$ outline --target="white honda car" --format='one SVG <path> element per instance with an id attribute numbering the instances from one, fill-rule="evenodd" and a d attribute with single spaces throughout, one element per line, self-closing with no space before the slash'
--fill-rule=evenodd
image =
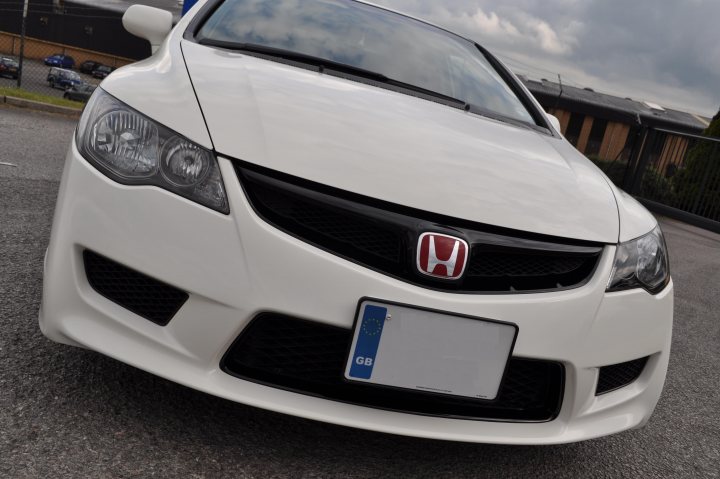
<path id="1" fill-rule="evenodd" d="M 660 396 L 669 360 L 673 312 L 673 291 L 664 239 L 655 218 L 613 184 L 559 134 L 559 127 L 504 65 L 475 42 L 408 16 L 354 0 L 201 0 L 172 30 L 170 14 L 147 7 L 131 7 L 123 18 L 128 30 L 149 40 L 157 51 L 149 59 L 117 70 L 102 83 L 86 106 L 67 157 L 46 261 L 40 326 L 45 335 L 58 342 L 88 348 L 195 389 L 238 402 L 306 418 L 389 433 L 448 440 L 518 444 L 547 444 L 586 440 L 646 424 Z"/>

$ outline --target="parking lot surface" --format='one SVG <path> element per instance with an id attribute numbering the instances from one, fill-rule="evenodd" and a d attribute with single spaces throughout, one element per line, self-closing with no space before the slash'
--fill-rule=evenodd
<path id="1" fill-rule="evenodd" d="M 46 80 L 51 67 L 44 65 L 42 61 L 30 60 L 25 60 L 23 65 L 24 73 L 22 79 L 22 88 L 33 92 L 51 96 L 63 97 L 64 89 L 60 88 L 51 88 Z M 98 85 L 101 80 L 95 78 L 90 75 L 78 72 L 77 67 L 74 71 L 79 75 L 84 82 L 94 85 Z M 1 77 L 0 80 L 0 87 L 17 87 L 17 80 Z"/>
<path id="2" fill-rule="evenodd" d="M 439 442 L 367 432 L 294 418 L 226 401 L 171 383 L 93 352 L 53 343 L 43 337 L 36 324 L 41 291 L 43 255 L 48 242 L 54 205 L 66 149 L 73 133 L 74 121 L 60 117 L 0 107 L 0 162 L 16 164 L 0 168 L 0 477 L 17 478 L 113 477 L 252 478 L 277 477 L 340 478 L 417 477 L 440 478 L 478 477 L 585 478 L 720 477 L 720 236 L 673 221 L 661 221 L 670 247 L 672 273 L 676 288 L 675 329 L 668 378 L 663 396 L 649 425 L 642 429 L 584 443 L 546 447 L 515 447 Z"/>

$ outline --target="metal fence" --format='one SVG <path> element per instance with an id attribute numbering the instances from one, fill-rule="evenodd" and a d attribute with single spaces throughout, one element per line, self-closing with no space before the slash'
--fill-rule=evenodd
<path id="1" fill-rule="evenodd" d="M 149 47 L 146 42 L 125 32 L 121 22 L 122 12 L 105 8 L 102 1 L 94 5 L 69 1 L 37 0 L 0 0 L 0 66 L 0 93 L 11 95 L 10 88 L 21 88 L 26 91 L 54 97 L 68 96 L 66 91 L 71 85 L 90 86 L 97 85 L 110 69 L 116 68 L 149 55 Z M 61 73 L 50 68 L 60 68 L 67 71 Z"/>
<path id="2" fill-rule="evenodd" d="M 631 148 L 627 150 L 613 162 L 603 168 L 610 178 L 619 186 L 637 198 L 651 210 L 716 232 L 720 232 L 720 138 L 713 138 L 657 128 L 643 128 L 634 132 L 635 138 Z"/>
<path id="3" fill-rule="evenodd" d="M 12 94 L 11 88 L 21 88 L 26 91 L 49 96 L 79 98 L 66 90 L 73 86 L 75 91 L 86 86 L 97 86 L 111 70 L 131 61 L 104 54 L 33 39 L 26 39 L 23 46 L 19 36 L 0 32 L 0 87 L 8 94 Z"/>

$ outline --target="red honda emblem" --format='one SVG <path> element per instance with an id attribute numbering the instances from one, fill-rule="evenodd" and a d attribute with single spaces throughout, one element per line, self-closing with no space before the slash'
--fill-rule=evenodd
<path id="1" fill-rule="evenodd" d="M 459 238 L 439 233 L 424 233 L 419 236 L 417 252 L 417 267 L 420 272 L 427 275 L 443 279 L 456 280 L 462 277 L 466 266 L 469 248 L 467 242 Z"/>

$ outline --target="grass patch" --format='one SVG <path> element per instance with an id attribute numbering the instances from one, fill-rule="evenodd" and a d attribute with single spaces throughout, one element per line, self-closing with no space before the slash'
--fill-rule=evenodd
<path id="1" fill-rule="evenodd" d="M 82 109 L 84 105 L 83 103 L 69 100 L 59 97 L 36 93 L 21 89 L 9 87 L 0 87 L 0 96 L 7 96 L 29 100 L 44 103 L 60 106 L 78 109 Z"/>

